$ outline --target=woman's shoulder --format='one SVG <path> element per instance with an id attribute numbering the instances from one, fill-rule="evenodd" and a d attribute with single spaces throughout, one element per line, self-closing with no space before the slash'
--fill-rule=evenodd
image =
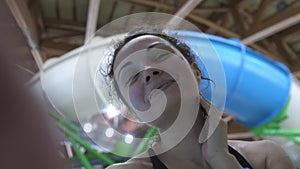
<path id="1" fill-rule="evenodd" d="M 147 169 L 151 169 L 153 168 L 152 164 L 148 158 L 142 158 L 134 157 L 136 158 L 132 158 L 126 162 L 122 163 L 115 164 L 108 167 L 105 169 L 141 169 L 139 168 Z"/>
<path id="2" fill-rule="evenodd" d="M 278 165 L 280 160 L 280 165 L 285 165 L 290 166 L 286 168 L 293 168 L 291 162 L 289 158 L 285 152 L 276 142 L 269 140 L 263 140 L 259 141 L 228 141 L 228 144 L 237 150 L 253 167 L 254 168 L 274 168 L 273 165 Z"/>
<path id="3" fill-rule="evenodd" d="M 271 153 L 275 151 L 281 151 L 282 148 L 275 142 L 270 140 L 251 141 L 240 141 L 230 140 L 229 139 L 228 144 L 233 147 L 241 153 L 246 155 L 250 155 L 255 154 L 255 155 L 260 154 L 264 155 L 262 154 L 268 155 L 266 154 L 271 152 Z"/>
<path id="4" fill-rule="evenodd" d="M 254 142 L 248 141 L 229 140 L 228 139 L 228 144 L 240 153 L 248 162 L 254 168 L 263 168 L 265 167 L 261 167 L 265 165 L 264 163 L 266 156 L 265 152 L 261 153 L 256 150 L 261 150 L 261 146 L 262 142 L 260 141 L 252 141 Z"/>

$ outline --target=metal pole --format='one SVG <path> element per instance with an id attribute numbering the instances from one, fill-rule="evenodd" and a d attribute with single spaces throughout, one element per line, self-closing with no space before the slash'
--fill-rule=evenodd
<path id="1" fill-rule="evenodd" d="M 73 138 L 70 137 L 69 139 L 76 154 L 77 154 L 78 158 L 81 162 L 82 164 L 85 168 L 86 169 L 93 169 L 93 168 L 86 157 L 84 155 L 80 150 L 79 146 L 78 145 Z"/>
<path id="2" fill-rule="evenodd" d="M 270 36 L 278 32 L 294 25 L 300 22 L 300 14 L 296 14 L 296 15 L 279 22 L 267 28 L 257 32 L 252 35 L 249 36 L 242 40 L 242 43 L 246 45 L 252 44 L 262 39 Z"/>
<path id="3" fill-rule="evenodd" d="M 190 0 L 186 2 L 183 7 L 178 10 L 175 14 L 175 16 L 177 16 L 177 17 L 174 17 L 168 22 L 168 25 L 175 25 L 179 24 L 180 20 L 179 20 L 176 18 L 178 17 L 183 18 L 185 18 L 193 9 L 197 7 L 197 5 L 203 0 Z"/>
<path id="4" fill-rule="evenodd" d="M 95 156 L 104 162 L 105 164 L 110 165 L 115 164 L 113 163 L 115 162 L 110 159 L 105 155 L 98 152 L 94 149 L 86 142 L 83 140 L 78 136 L 71 131 L 60 123 L 57 124 L 57 125 L 60 130 L 61 130 L 69 136 L 69 137 L 73 139 L 79 144 L 87 150 L 87 151 Z"/>
<path id="5" fill-rule="evenodd" d="M 85 40 L 85 44 L 91 38 L 92 38 L 96 30 L 97 26 L 98 13 L 99 13 L 100 0 L 90 0 L 89 3 L 88 13 L 88 17 L 86 29 Z"/>
<path id="6" fill-rule="evenodd" d="M 135 152 L 134 151 L 134 155 L 138 155 L 147 149 L 148 143 L 151 138 L 152 137 L 158 134 L 158 130 L 155 128 L 150 128 L 146 134 L 144 139 L 139 144 Z"/>

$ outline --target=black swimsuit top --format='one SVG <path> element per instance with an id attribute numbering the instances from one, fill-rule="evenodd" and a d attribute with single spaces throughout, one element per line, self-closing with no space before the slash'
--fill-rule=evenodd
<path id="1" fill-rule="evenodd" d="M 235 157 L 243 168 L 246 169 L 254 169 L 251 166 L 243 156 L 237 151 L 230 146 L 228 146 L 229 153 L 230 153 L 235 156 Z M 153 169 L 168 169 L 159 159 L 155 154 L 155 152 L 150 148 L 148 151 L 149 156 L 150 154 L 150 159 L 153 166 Z"/>

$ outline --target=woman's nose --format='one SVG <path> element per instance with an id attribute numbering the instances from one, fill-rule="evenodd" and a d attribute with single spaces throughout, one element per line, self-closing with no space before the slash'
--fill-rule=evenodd
<path id="1" fill-rule="evenodd" d="M 157 70 L 152 70 L 154 69 L 150 70 L 147 70 L 145 74 L 145 81 L 146 83 L 150 81 L 151 79 L 152 81 L 152 77 L 153 79 L 156 75 L 157 76 L 161 74 L 161 71 Z"/>

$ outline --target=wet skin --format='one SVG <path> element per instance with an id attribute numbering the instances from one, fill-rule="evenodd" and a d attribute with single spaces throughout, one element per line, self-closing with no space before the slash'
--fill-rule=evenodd
<path id="1" fill-rule="evenodd" d="M 181 100 L 180 97 L 180 90 L 177 84 L 175 79 L 169 74 L 161 70 L 155 69 L 157 68 L 148 67 L 142 63 L 138 63 L 128 62 L 120 69 L 119 74 L 114 76 L 115 78 L 119 78 L 118 81 L 117 88 L 121 85 L 128 85 L 129 93 L 129 97 L 130 101 L 135 108 L 141 111 L 144 111 L 150 108 L 150 99 L 154 93 L 154 89 L 162 90 L 165 94 L 167 99 L 167 104 L 163 113 L 159 118 L 152 122 L 150 124 L 155 126 L 159 128 L 167 128 L 173 123 L 177 116 Z M 148 56 L 140 56 L 150 58 L 148 62 L 160 62 L 165 61 L 167 66 L 174 68 L 173 72 L 177 72 L 181 70 L 178 70 L 172 63 L 168 63 L 168 57 L 183 57 L 179 50 L 174 47 L 167 41 L 163 39 L 156 36 L 150 35 L 146 35 L 144 36 L 138 37 L 130 41 L 125 45 L 122 48 L 118 53 L 115 60 L 114 65 L 114 71 L 117 67 L 122 61 L 131 55 L 141 54 L 142 55 L 144 54 Z M 135 70 L 140 66 L 144 66 L 146 68 L 141 71 Z M 138 51 L 146 51 L 146 53 L 140 52 Z M 126 99 L 125 103 L 129 101 Z"/>

